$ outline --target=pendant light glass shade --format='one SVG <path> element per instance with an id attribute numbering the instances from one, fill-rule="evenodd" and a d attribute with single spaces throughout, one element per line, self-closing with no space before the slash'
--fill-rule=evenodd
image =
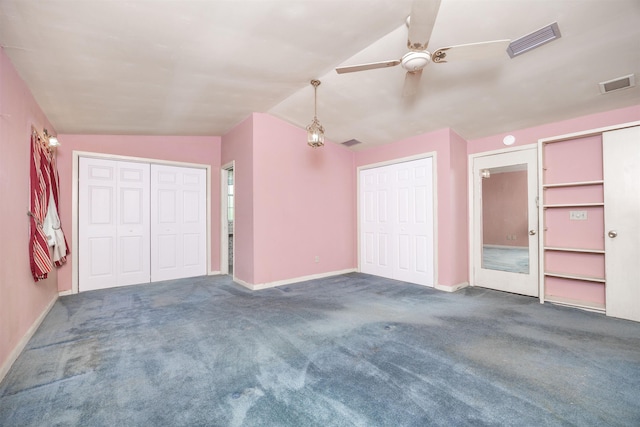
<path id="1" fill-rule="evenodd" d="M 308 145 L 314 148 L 320 147 L 324 145 L 324 129 L 320 123 L 317 118 L 317 88 L 320 84 L 320 80 L 312 80 L 310 84 L 314 86 L 314 117 L 312 123 L 306 127 L 308 139 Z"/>

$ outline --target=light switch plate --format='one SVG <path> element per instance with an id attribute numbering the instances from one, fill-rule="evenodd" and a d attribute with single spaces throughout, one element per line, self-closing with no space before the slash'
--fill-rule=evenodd
<path id="1" fill-rule="evenodd" d="M 570 211 L 570 220 L 587 220 L 587 211 L 583 210 L 578 211 L 574 210 Z"/>

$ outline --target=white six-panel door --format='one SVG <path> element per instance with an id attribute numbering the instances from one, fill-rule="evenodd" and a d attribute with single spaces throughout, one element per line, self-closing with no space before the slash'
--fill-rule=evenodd
<path id="1" fill-rule="evenodd" d="M 152 186 L 151 229 L 151 282 L 204 275 L 207 269 L 206 260 L 206 170 L 162 165 L 151 165 Z"/>
<path id="2" fill-rule="evenodd" d="M 80 158 L 79 189 L 79 214 L 78 218 L 79 230 L 79 284 L 82 291 L 149 282 L 150 273 L 149 194 L 149 164 L 88 158 Z"/>
<path id="3" fill-rule="evenodd" d="M 206 169 L 177 167 L 125 161 L 79 157 L 78 266 L 79 291 L 83 291 L 203 275 L 207 274 L 206 251 Z"/>
<path id="4" fill-rule="evenodd" d="M 360 171 L 360 268 L 362 272 L 428 286 L 434 286 L 434 239 L 432 158 L 425 158 Z"/>

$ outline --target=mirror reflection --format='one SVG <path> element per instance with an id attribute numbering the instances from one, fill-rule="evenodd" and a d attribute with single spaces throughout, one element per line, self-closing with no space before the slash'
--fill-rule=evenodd
<path id="1" fill-rule="evenodd" d="M 528 211 L 527 188 L 527 164 L 520 164 L 481 170 L 482 212 L 482 268 L 516 273 L 529 274 Z"/>

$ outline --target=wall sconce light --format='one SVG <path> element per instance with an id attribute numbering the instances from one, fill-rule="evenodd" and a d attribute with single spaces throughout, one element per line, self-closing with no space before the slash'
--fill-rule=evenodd
<path id="1" fill-rule="evenodd" d="M 322 126 L 319 122 L 317 118 L 317 88 L 321 83 L 320 81 L 315 79 L 310 82 L 314 87 L 314 117 L 312 123 L 306 127 L 308 139 L 308 145 L 314 148 L 321 147 L 324 145 L 324 130 Z"/>
<path id="2" fill-rule="evenodd" d="M 58 140 L 56 136 L 50 135 L 49 134 L 46 128 L 44 130 L 43 128 L 43 133 L 46 140 L 49 148 L 56 148 L 60 146 L 61 145 Z"/>

